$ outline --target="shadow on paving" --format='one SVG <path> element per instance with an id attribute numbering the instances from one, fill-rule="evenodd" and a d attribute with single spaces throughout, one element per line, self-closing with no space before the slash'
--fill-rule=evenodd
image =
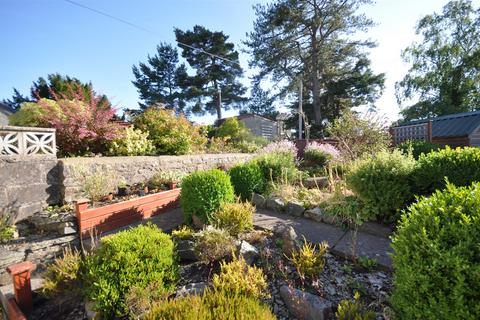
<path id="1" fill-rule="evenodd" d="M 325 240 L 329 245 L 332 253 L 348 258 L 352 258 L 352 240 L 353 232 L 349 230 L 347 231 L 343 230 L 339 227 L 299 217 L 295 217 L 265 209 L 257 209 L 257 213 L 254 216 L 254 225 L 261 228 L 271 230 L 278 225 L 291 225 L 299 236 L 304 236 L 308 242 L 319 243 Z M 376 260 L 380 266 L 387 269 L 391 269 L 392 265 L 391 259 L 389 255 L 392 252 L 389 239 L 361 232 L 358 232 L 356 254 L 358 256 L 366 256 Z"/>

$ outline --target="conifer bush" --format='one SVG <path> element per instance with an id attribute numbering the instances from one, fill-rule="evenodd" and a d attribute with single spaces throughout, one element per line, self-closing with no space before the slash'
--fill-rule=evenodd
<path id="1" fill-rule="evenodd" d="M 480 232 L 480 184 L 476 183 L 468 187 L 456 187 L 449 183 L 444 191 L 437 190 L 431 197 L 425 198 L 409 207 L 402 217 L 401 222 L 393 239 L 394 290 L 392 296 L 392 303 L 399 319 L 480 319 L 479 293 L 480 289 L 480 267 L 479 263 L 480 251 L 478 236 Z"/>
<path id="2" fill-rule="evenodd" d="M 180 199 L 182 209 L 183 209 L 185 220 L 188 223 L 192 221 L 192 215 L 196 215 L 203 223 L 208 223 L 212 221 L 212 215 L 218 210 L 222 203 L 230 203 L 234 201 L 234 191 L 228 174 L 218 169 L 212 169 L 210 170 L 193 172 L 182 180 L 182 187 Z"/>

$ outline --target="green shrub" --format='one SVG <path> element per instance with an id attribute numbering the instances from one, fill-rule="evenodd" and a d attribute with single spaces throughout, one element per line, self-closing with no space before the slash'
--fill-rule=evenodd
<path id="1" fill-rule="evenodd" d="M 285 182 L 291 182 L 295 181 L 298 177 L 299 173 L 296 167 L 295 159 L 290 153 L 284 152 L 279 152 L 277 153 L 270 153 L 259 156 L 253 159 L 253 162 L 257 164 L 261 170 L 265 180 L 269 182 L 271 181 L 276 182 L 284 181 Z"/>
<path id="2" fill-rule="evenodd" d="M 243 164 L 237 165 L 230 169 L 229 172 L 230 178 L 235 191 L 235 194 L 239 196 L 244 200 L 250 200 L 252 196 L 252 193 L 262 193 L 265 191 L 266 183 L 264 176 L 261 169 L 256 162 L 251 162 Z"/>
<path id="3" fill-rule="evenodd" d="M 262 271 L 262 270 L 254 266 L 249 266 L 242 256 L 238 259 L 234 257 L 232 261 L 228 263 L 224 262 L 221 263 L 221 269 L 220 273 L 213 276 L 213 285 L 215 290 L 227 293 L 231 295 L 242 295 L 259 299 L 267 296 L 266 292 L 268 287 L 265 276 Z"/>
<path id="4" fill-rule="evenodd" d="M 81 278 L 82 258 L 79 252 L 66 247 L 61 258 L 56 258 L 54 262 L 48 266 L 43 276 L 44 280 L 42 291 L 46 296 L 55 296 L 66 293 L 78 292 L 81 282 Z"/>
<path id="5" fill-rule="evenodd" d="M 337 320 L 375 320 L 376 316 L 375 312 L 367 310 L 365 308 L 360 301 L 360 294 L 357 292 L 355 292 L 354 297 L 354 301 L 342 300 L 339 304 L 335 316 Z"/>
<path id="6" fill-rule="evenodd" d="M 214 290 L 205 292 L 203 296 L 191 295 L 183 298 L 173 299 L 157 304 L 145 318 L 147 320 L 232 320 L 236 319 L 247 320 L 272 320 L 276 319 L 268 307 L 252 297 L 247 297 L 243 295 L 231 295 L 221 291 Z"/>
<path id="7" fill-rule="evenodd" d="M 448 178 L 448 181 L 457 186 L 465 186 L 469 185 L 473 182 L 480 181 L 480 148 L 469 147 L 452 149 L 448 147 L 439 151 L 426 154 L 420 156 L 417 165 L 414 175 L 415 191 L 419 194 L 427 195 L 438 189 L 443 189 L 445 186 L 445 178 Z"/>
<path id="8" fill-rule="evenodd" d="M 15 227 L 10 223 L 10 219 L 9 215 L 2 215 L 4 216 L 0 216 L 0 243 L 4 243 L 14 238 Z"/>
<path id="9" fill-rule="evenodd" d="M 406 155 L 410 152 L 414 158 L 417 159 L 419 158 L 421 154 L 427 154 L 434 151 L 437 151 L 443 148 L 443 146 L 439 144 L 433 143 L 428 141 L 418 140 L 408 140 L 395 147 Z"/>
<path id="10" fill-rule="evenodd" d="M 480 289 L 480 267 L 479 263 L 480 251 L 478 237 L 480 233 L 480 184 L 476 183 L 469 187 L 456 187 L 449 183 L 444 191 L 436 191 L 430 198 L 425 198 L 409 207 L 403 216 L 397 231 L 392 240 L 394 275 L 394 290 L 392 296 L 392 304 L 400 319 L 480 319 L 479 293 Z"/>
<path id="11" fill-rule="evenodd" d="M 207 223 L 211 221 L 212 214 L 217 211 L 221 204 L 225 202 L 234 202 L 234 192 L 228 174 L 218 169 L 212 169 L 205 171 L 197 171 L 185 177 L 182 182 L 181 201 L 181 206 L 183 210 L 186 222 L 189 223 L 192 219 L 192 215 L 196 215 L 202 222 Z"/>
<path id="12" fill-rule="evenodd" d="M 128 127 L 119 132 L 119 136 L 110 142 L 109 155 L 116 156 L 134 156 L 149 155 L 154 154 L 155 149 L 153 143 L 148 139 L 149 133 L 136 129 L 132 127 Z"/>
<path id="13" fill-rule="evenodd" d="M 131 287 L 136 286 L 142 288 L 154 282 L 160 285 L 167 292 L 174 290 L 177 279 L 177 264 L 174 252 L 174 244 L 170 237 L 153 225 L 145 225 L 128 230 L 101 239 L 100 249 L 86 259 L 85 292 L 87 297 L 95 303 L 95 309 L 101 312 L 102 316 L 108 318 L 124 316 L 129 312 L 125 302 L 125 297 Z"/>
<path id="14" fill-rule="evenodd" d="M 221 205 L 219 209 L 214 215 L 213 219 L 213 223 L 216 227 L 224 229 L 228 231 L 231 235 L 235 236 L 239 234 L 253 229 L 253 215 L 255 210 L 251 203 L 247 202 L 243 203 L 239 202 L 237 203 L 225 203 Z"/>
<path id="15" fill-rule="evenodd" d="M 413 198 L 411 187 L 411 176 L 415 166 L 414 158 L 403 155 L 400 151 L 396 150 L 392 152 L 382 151 L 372 157 L 367 157 L 360 160 L 353 164 L 350 171 L 346 177 L 347 185 L 360 199 L 365 204 L 367 216 L 366 218 L 375 218 L 382 221 L 394 221 L 397 217 L 398 210 L 404 208 Z"/>
<path id="16" fill-rule="evenodd" d="M 219 260 L 229 256 L 234 252 L 235 248 L 235 240 L 226 230 L 214 228 L 209 226 L 195 234 L 195 251 L 200 260 L 207 263 L 212 263 Z"/>
<path id="17" fill-rule="evenodd" d="M 147 109 L 135 118 L 133 122 L 136 128 L 149 133 L 149 139 L 152 140 L 158 154 L 182 155 L 205 149 L 203 148 L 207 140 L 205 136 L 201 134 L 199 129 L 190 123 L 184 115 L 176 116 L 174 111 L 165 109 L 152 107 Z"/>

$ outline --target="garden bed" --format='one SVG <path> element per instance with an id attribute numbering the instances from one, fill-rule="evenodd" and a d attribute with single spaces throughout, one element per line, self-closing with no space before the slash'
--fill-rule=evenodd
<path id="1" fill-rule="evenodd" d="M 76 202 L 76 213 L 78 225 L 78 231 L 83 238 L 89 236 L 93 233 L 96 234 L 112 230 L 132 223 L 140 220 L 147 219 L 163 212 L 166 210 L 178 207 L 179 202 L 180 188 L 164 191 L 132 199 L 94 208 L 88 208 L 89 199 L 83 199 Z"/>

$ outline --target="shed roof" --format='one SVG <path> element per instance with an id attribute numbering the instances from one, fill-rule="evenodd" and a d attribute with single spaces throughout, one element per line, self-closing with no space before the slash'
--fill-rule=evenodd
<path id="1" fill-rule="evenodd" d="M 446 115 L 428 119 L 412 121 L 405 124 L 399 127 L 423 123 L 430 121 L 432 121 L 432 137 L 444 137 L 467 136 L 474 132 L 480 125 L 480 111 L 472 111 L 474 112 L 469 112 Z"/>
<path id="2" fill-rule="evenodd" d="M 0 112 L 6 115 L 9 115 L 13 113 L 13 110 L 8 105 L 1 102 L 0 103 Z"/>

